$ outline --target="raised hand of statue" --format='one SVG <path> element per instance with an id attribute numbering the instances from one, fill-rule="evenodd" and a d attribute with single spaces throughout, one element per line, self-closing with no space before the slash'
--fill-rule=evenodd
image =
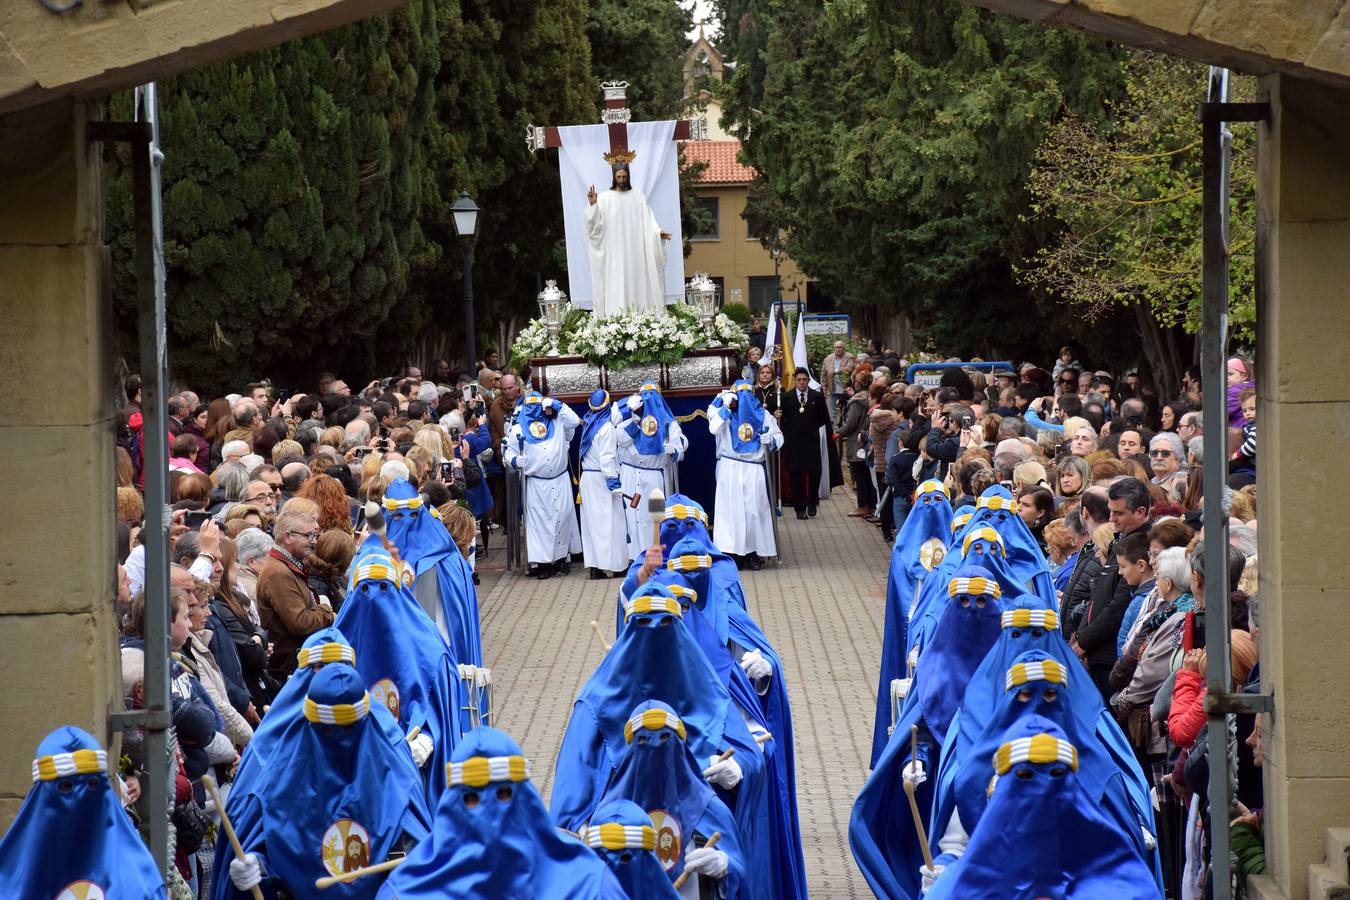
<path id="1" fill-rule="evenodd" d="M 662 231 L 660 233 L 660 239 L 663 241 L 667 241 L 672 238 L 672 234 L 668 232 Z"/>
<path id="2" fill-rule="evenodd" d="M 595 205 L 597 202 L 597 194 L 593 184 L 588 187 L 587 197 L 589 205 Z"/>

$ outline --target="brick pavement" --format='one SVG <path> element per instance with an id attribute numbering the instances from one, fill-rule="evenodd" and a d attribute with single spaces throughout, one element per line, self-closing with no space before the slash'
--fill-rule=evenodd
<path id="1" fill-rule="evenodd" d="M 794 721 L 798 801 L 811 897 L 823 900 L 871 896 L 848 847 L 847 830 L 850 807 L 864 780 L 869 752 L 884 612 L 884 590 L 888 550 L 877 529 L 847 518 L 851 492 L 840 488 L 821 506 L 818 518 L 799 523 L 789 510 L 779 524 L 785 563 L 741 575 L 750 609 L 774 644 L 787 669 Z M 496 723 L 518 740 L 533 765 L 535 782 L 547 800 L 552 783 L 557 752 L 576 694 L 603 654 L 589 624 L 596 619 L 608 639 L 612 636 L 618 580 L 589 581 L 584 568 L 576 565 L 571 576 L 538 581 L 518 575 L 503 577 L 483 592 L 480 607 L 485 655 L 494 672 Z"/>

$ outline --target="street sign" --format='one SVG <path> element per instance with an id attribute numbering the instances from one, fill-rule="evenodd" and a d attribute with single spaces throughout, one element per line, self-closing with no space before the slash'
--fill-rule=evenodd
<path id="1" fill-rule="evenodd" d="M 851 337 L 851 320 L 849 316 L 844 314 L 807 314 L 805 318 L 805 330 L 807 335 L 839 335 L 845 337 Z"/>

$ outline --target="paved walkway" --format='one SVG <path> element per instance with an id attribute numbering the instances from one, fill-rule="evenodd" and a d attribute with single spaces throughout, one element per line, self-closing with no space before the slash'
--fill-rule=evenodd
<path id="1" fill-rule="evenodd" d="M 848 849 L 847 830 L 850 807 L 864 779 L 869 752 L 884 612 L 884 590 L 888 549 L 876 529 L 844 515 L 854 507 L 845 488 L 838 488 L 814 520 L 798 522 L 789 510 L 780 525 L 784 563 L 741 574 L 749 607 L 781 655 L 789 677 L 795 736 L 798 802 L 811 896 L 820 900 L 872 896 Z M 576 694 L 603 654 L 589 623 L 597 619 L 608 639 L 612 634 L 618 580 L 589 581 L 584 568 L 575 565 L 571 576 L 539 581 L 519 576 L 503 577 L 484 593 L 480 606 L 485 654 L 494 673 L 497 724 L 515 737 L 533 763 L 535 782 L 547 798 L 552 784 L 556 755 Z"/>

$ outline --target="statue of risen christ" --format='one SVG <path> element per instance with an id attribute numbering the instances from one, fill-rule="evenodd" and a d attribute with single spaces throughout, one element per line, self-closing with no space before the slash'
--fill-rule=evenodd
<path id="1" fill-rule="evenodd" d="M 665 307 L 663 286 L 666 257 L 665 243 L 672 235 L 660 228 L 643 192 L 632 187 L 629 169 L 625 162 L 613 165 L 613 185 L 598 197 L 594 185 L 589 186 L 585 220 L 593 287 L 593 314 L 598 317 L 612 316 L 627 310 L 664 313 Z"/>

